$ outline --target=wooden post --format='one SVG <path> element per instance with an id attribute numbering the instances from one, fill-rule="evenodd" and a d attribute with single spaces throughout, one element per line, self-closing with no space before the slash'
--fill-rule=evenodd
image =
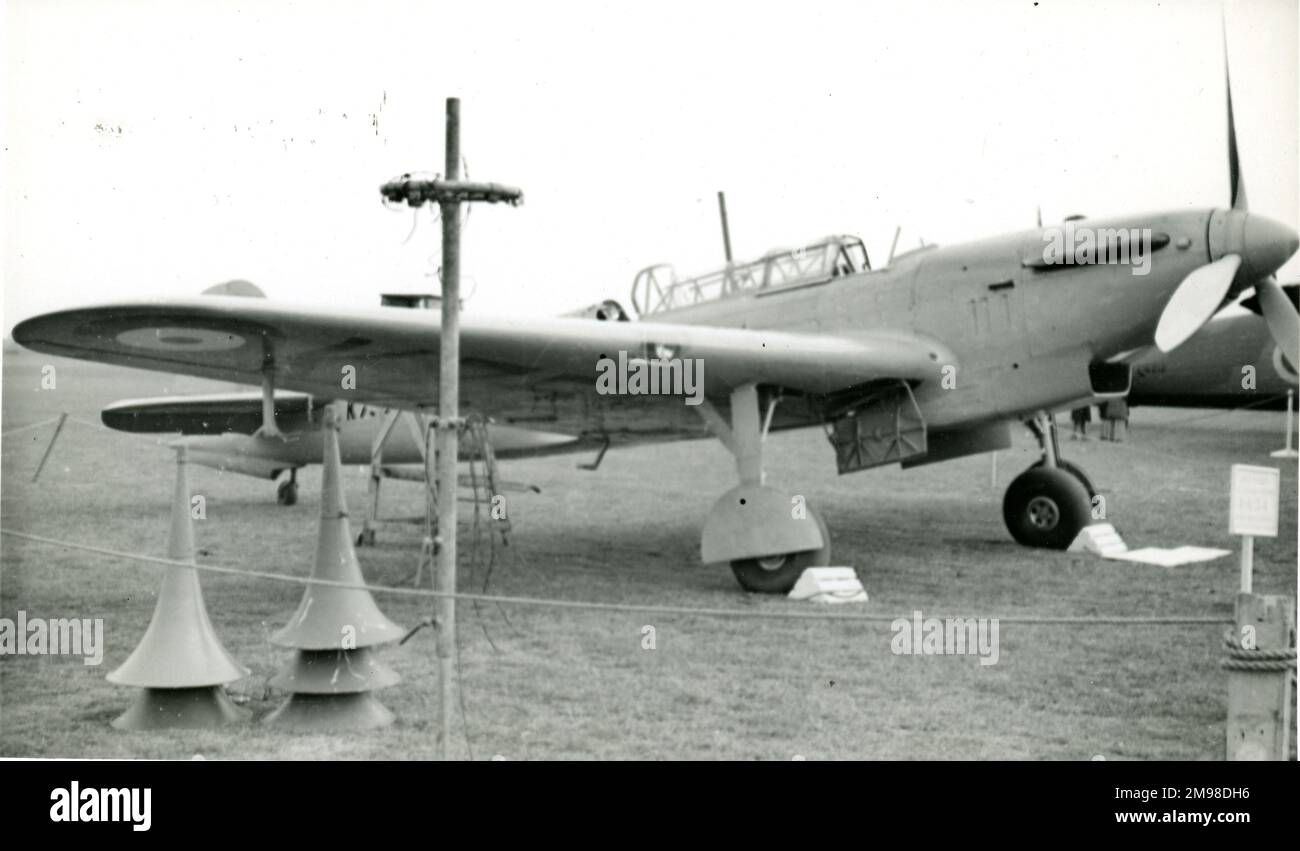
<path id="1" fill-rule="evenodd" d="M 1242 540 L 1240 567 L 1240 594 L 1251 594 L 1253 586 L 1253 549 L 1254 537 L 1250 535 L 1243 535 Z"/>
<path id="2" fill-rule="evenodd" d="M 68 416 L 67 412 L 62 412 L 59 417 L 55 429 L 47 446 L 33 475 L 32 482 L 36 482 L 41 474 L 51 454 L 55 444 L 64 426 Z"/>
<path id="3" fill-rule="evenodd" d="M 1225 756 L 1228 761 L 1290 760 L 1292 678 L 1295 671 L 1295 651 L 1292 642 L 1295 631 L 1295 607 L 1293 597 L 1241 593 L 1237 597 L 1236 632 L 1227 643 L 1228 658 L 1223 660 L 1222 667 L 1228 671 L 1228 709 L 1226 725 Z"/>
<path id="4" fill-rule="evenodd" d="M 436 589 L 451 596 L 456 593 L 457 543 L 457 468 L 459 433 L 459 291 L 460 201 L 447 198 L 439 204 L 442 227 L 441 324 L 439 398 L 437 425 L 438 531 Z M 440 754 L 443 760 L 449 759 L 453 709 L 456 612 L 454 597 L 446 596 L 438 600 L 437 633 L 437 654 L 439 662 Z M 446 99 L 445 180 L 453 183 L 459 179 L 459 98 Z"/>

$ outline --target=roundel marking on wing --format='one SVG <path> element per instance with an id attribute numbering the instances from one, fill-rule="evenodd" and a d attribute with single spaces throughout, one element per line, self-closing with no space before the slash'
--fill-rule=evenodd
<path id="1" fill-rule="evenodd" d="M 121 332 L 116 337 L 118 342 L 129 347 L 159 351 L 224 351 L 238 349 L 246 344 L 245 337 L 230 332 L 199 328 L 173 327 L 144 327 Z"/>

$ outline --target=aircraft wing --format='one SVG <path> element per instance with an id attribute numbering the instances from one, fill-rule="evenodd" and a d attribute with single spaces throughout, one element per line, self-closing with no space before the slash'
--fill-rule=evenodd
<path id="1" fill-rule="evenodd" d="M 752 381 L 806 396 L 832 394 L 883 379 L 938 380 L 942 365 L 956 362 L 951 352 L 939 343 L 900 331 L 869 331 L 844 335 L 643 322 L 613 322 L 579 318 L 491 319 L 470 315 L 461 318 L 461 398 L 466 411 L 481 411 L 506 422 L 590 435 L 700 436 L 707 432 L 680 396 L 609 396 L 596 393 L 597 363 L 601 358 L 673 357 L 703 360 L 704 395 L 725 402 L 732 388 Z M 440 329 L 438 313 L 396 308 L 347 309 L 217 296 L 130 302 L 49 313 L 21 322 L 13 331 L 14 340 L 35 351 L 111 364 L 260 385 L 265 368 L 272 368 L 277 389 L 407 408 L 436 407 Z"/>

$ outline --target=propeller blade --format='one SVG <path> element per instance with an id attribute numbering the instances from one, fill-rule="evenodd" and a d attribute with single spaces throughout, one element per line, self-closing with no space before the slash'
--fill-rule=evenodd
<path id="1" fill-rule="evenodd" d="M 1291 282 L 1281 286 L 1293 307 L 1300 311 L 1300 282 Z M 1262 309 L 1260 305 L 1258 295 L 1252 290 L 1251 294 L 1241 300 L 1240 306 L 1262 317 Z"/>
<path id="2" fill-rule="evenodd" d="M 1236 254 L 1229 254 L 1216 261 L 1197 268 L 1186 276 L 1172 295 L 1160 317 L 1155 334 L 1155 343 L 1162 352 L 1168 353 L 1180 345 L 1200 328 L 1219 308 L 1227 294 L 1241 262 L 1241 257 Z"/>
<path id="3" fill-rule="evenodd" d="M 1223 48 L 1227 113 L 1229 178 L 1231 197 L 1231 209 L 1244 211 L 1248 209 L 1244 179 L 1240 164 L 1232 102 L 1232 92 L 1229 67 L 1229 55 L 1226 28 L 1226 14 L 1221 10 L 1221 28 L 1223 39 Z"/>
<path id="4" fill-rule="evenodd" d="M 1273 338 L 1289 362 L 1294 365 L 1300 363 L 1300 314 L 1273 275 L 1256 282 L 1255 289 L 1261 311 Z"/>
<path id="5" fill-rule="evenodd" d="M 1248 208 L 1244 178 L 1240 164 L 1232 102 L 1231 86 L 1226 57 L 1226 36 L 1225 38 L 1225 84 L 1227 88 L 1227 117 L 1229 173 L 1232 209 L 1246 211 Z"/>

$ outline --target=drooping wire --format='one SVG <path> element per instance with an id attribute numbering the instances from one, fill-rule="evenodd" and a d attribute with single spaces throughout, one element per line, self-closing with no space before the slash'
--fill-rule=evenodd
<path id="1" fill-rule="evenodd" d="M 484 437 L 476 420 L 472 417 L 467 422 L 467 430 L 474 443 L 474 449 L 468 461 L 468 468 L 470 476 L 473 507 L 473 517 L 471 531 L 470 564 L 470 581 L 473 582 L 481 562 L 481 553 L 480 549 L 482 536 L 481 515 L 481 506 L 484 492 L 480 490 L 478 468 L 484 457 Z M 494 652 L 500 653 L 488 630 L 486 621 L 483 617 L 480 603 L 476 601 L 473 605 L 474 611 L 486 639 Z M 488 533 L 489 544 L 492 539 L 492 532 L 489 526 Z M 486 467 L 483 472 L 486 483 L 487 474 Z M 487 494 L 489 499 L 493 495 Z"/>
<path id="2" fill-rule="evenodd" d="M 499 531 L 503 548 L 509 548 L 508 529 L 508 519 L 500 528 L 490 521 L 488 534 L 489 556 L 482 587 L 482 594 L 488 592 L 495 567 L 497 555 L 495 531 Z M 490 478 L 489 489 L 495 486 L 496 466 L 494 450 L 488 437 L 488 422 L 480 417 L 480 426 L 482 438 L 480 443 L 487 474 Z M 513 630 L 514 626 L 504 607 L 497 605 L 498 612 L 508 627 Z M 489 494 L 489 498 L 495 498 L 496 494 Z M 512 550 L 512 555 L 518 554 Z"/>
<path id="3" fill-rule="evenodd" d="M 461 222 L 461 228 L 462 236 L 467 227 L 473 207 L 473 204 L 463 204 L 464 213 Z M 462 172 L 465 181 L 470 181 L 470 174 L 467 159 L 462 155 L 461 160 L 462 168 Z"/>

